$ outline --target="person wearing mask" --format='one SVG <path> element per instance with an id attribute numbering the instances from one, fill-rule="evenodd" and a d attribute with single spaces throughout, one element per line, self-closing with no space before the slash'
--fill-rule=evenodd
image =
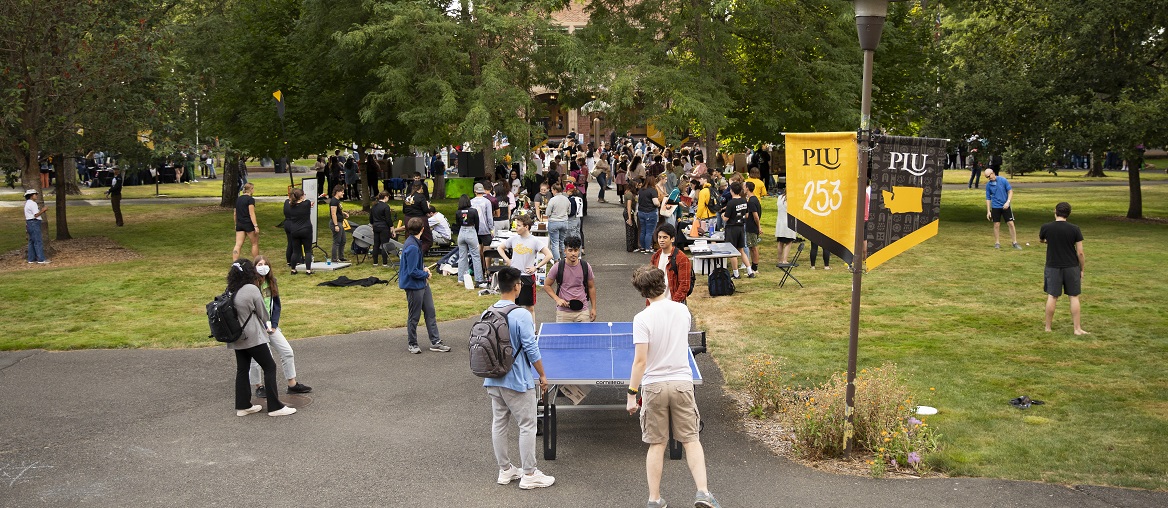
<path id="1" fill-rule="evenodd" d="M 344 184 L 338 184 L 334 186 L 332 196 L 329 201 L 330 219 L 329 227 L 332 234 L 332 241 L 331 254 L 332 258 L 341 262 L 349 261 L 344 258 L 344 251 L 346 240 L 346 234 L 343 225 L 349 214 L 343 211 L 343 207 L 342 203 L 345 192 Z"/>
<path id="2" fill-rule="evenodd" d="M 311 215 L 314 209 L 301 188 L 293 188 L 289 194 L 289 198 L 284 205 L 284 220 L 283 225 L 288 240 L 287 261 L 293 275 L 298 274 L 296 267 L 303 262 L 305 266 L 306 274 L 312 275 L 312 232 Z"/>
<path id="3" fill-rule="evenodd" d="M 267 258 L 262 255 L 255 259 L 255 268 L 260 277 L 260 291 L 270 319 L 269 345 L 274 349 L 280 357 L 283 371 L 287 381 L 287 393 L 292 394 L 302 394 L 311 392 L 312 388 L 302 383 L 297 383 L 296 374 L 295 357 L 291 346 L 279 327 L 279 321 L 281 314 L 281 306 L 278 286 L 275 275 Z M 255 397 L 260 398 L 266 398 L 266 387 L 261 382 L 261 368 L 256 360 L 252 358 L 249 378 L 251 385 L 255 387 Z"/>
<path id="4" fill-rule="evenodd" d="M 435 309 L 431 289 L 428 282 L 432 272 L 424 266 L 421 245 L 421 238 L 426 222 L 424 218 L 411 216 L 406 225 L 408 236 L 400 258 L 399 271 L 399 288 L 405 290 L 408 312 L 406 327 L 409 354 L 421 354 L 417 339 L 417 326 L 419 320 L 424 313 L 429 341 L 431 342 L 430 350 L 436 352 L 448 352 L 452 349 L 441 342 L 437 325 Z"/>
<path id="5" fill-rule="evenodd" d="M 251 241 L 251 253 L 253 258 L 259 255 L 259 248 L 258 241 L 259 231 L 255 210 L 255 201 L 252 195 L 254 191 L 254 185 L 246 182 L 243 186 L 242 194 L 236 200 L 233 216 L 235 224 L 236 240 L 232 253 L 233 261 L 239 259 L 242 246 L 245 238 Z"/>
<path id="6" fill-rule="evenodd" d="M 455 215 L 455 222 L 459 229 L 457 245 L 459 252 L 457 279 L 460 284 L 465 284 L 466 277 L 469 277 L 468 270 L 473 270 L 475 286 L 484 287 L 484 283 L 480 246 L 478 239 L 479 213 L 477 209 L 471 205 L 471 199 L 464 193 L 459 199 L 458 208 Z"/>
<path id="7" fill-rule="evenodd" d="M 226 279 L 227 284 L 226 291 L 233 294 L 233 303 L 242 327 L 242 334 L 237 341 L 226 343 L 226 347 L 234 351 L 236 360 L 235 401 L 236 416 L 241 417 L 258 412 L 264 407 L 251 404 L 250 365 L 253 360 L 262 368 L 267 404 L 268 416 L 274 417 L 294 414 L 298 410 L 290 406 L 285 406 L 279 399 L 276 390 L 276 366 L 268 346 L 269 335 L 275 332 L 259 287 L 262 278 L 251 261 L 245 258 L 236 260 L 230 267 Z"/>

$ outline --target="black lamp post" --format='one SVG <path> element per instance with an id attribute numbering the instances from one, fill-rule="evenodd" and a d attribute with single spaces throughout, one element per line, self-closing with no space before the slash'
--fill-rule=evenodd
<path id="1" fill-rule="evenodd" d="M 846 393 L 845 455 L 850 455 L 854 444 L 855 382 L 857 363 L 861 285 L 866 251 L 865 244 L 865 220 L 867 180 L 871 162 L 870 158 L 873 145 L 871 114 L 873 63 L 875 51 L 879 43 L 887 12 L 889 2 L 902 0 L 854 0 L 857 30 L 860 46 L 863 51 L 863 76 L 860 133 L 864 138 L 859 155 L 855 236 L 852 269 L 853 274 Z"/>

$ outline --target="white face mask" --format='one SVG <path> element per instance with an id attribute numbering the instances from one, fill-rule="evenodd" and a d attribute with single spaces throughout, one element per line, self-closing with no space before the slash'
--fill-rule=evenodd
<path id="1" fill-rule="evenodd" d="M 258 265 L 260 266 L 256 266 L 256 269 L 260 276 L 266 276 L 269 274 L 270 270 L 270 266 L 266 265 Z"/>

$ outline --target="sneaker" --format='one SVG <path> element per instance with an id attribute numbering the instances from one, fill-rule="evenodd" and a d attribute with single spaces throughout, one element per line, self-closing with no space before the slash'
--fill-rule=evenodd
<path id="1" fill-rule="evenodd" d="M 1019 243 L 1016 242 L 1012 244 L 1013 248 L 1018 250 L 1022 250 L 1022 248 L 1019 244 Z"/>
<path id="2" fill-rule="evenodd" d="M 312 390 L 312 388 L 302 383 L 298 383 L 288 387 L 286 391 L 290 394 L 295 393 L 310 393 Z"/>
<path id="3" fill-rule="evenodd" d="M 1000 243 L 995 243 L 994 246 L 995 249 L 1000 249 Z"/>
<path id="4" fill-rule="evenodd" d="M 695 496 L 694 504 L 695 508 L 720 508 L 720 505 L 711 493 L 703 491 L 698 491 Z"/>
<path id="5" fill-rule="evenodd" d="M 663 498 L 655 501 L 647 501 L 647 508 L 669 508 L 667 503 Z"/>
<path id="6" fill-rule="evenodd" d="M 414 354 L 420 354 L 421 352 L 420 348 L 416 345 L 412 345 L 408 347 L 408 349 L 409 353 Z"/>
<path id="7" fill-rule="evenodd" d="M 273 417 L 289 415 L 293 414 L 297 412 L 296 408 L 289 406 L 285 406 L 279 410 L 267 412 L 268 416 Z"/>
<path id="8" fill-rule="evenodd" d="M 255 397 L 258 398 L 266 398 L 266 392 L 265 387 L 261 386 L 259 386 L 255 388 Z"/>
<path id="9" fill-rule="evenodd" d="M 732 279 L 738 280 L 742 277 L 738 274 L 736 273 L 732 275 Z"/>
<path id="10" fill-rule="evenodd" d="M 823 269 L 825 270 L 829 270 L 832 268 L 829 266 L 824 266 Z"/>
<path id="11" fill-rule="evenodd" d="M 555 481 L 554 477 L 543 474 L 540 470 L 536 469 L 533 474 L 527 475 L 523 475 L 520 481 L 520 488 L 527 490 L 538 488 L 547 487 L 553 485 Z"/>
<path id="12" fill-rule="evenodd" d="M 236 410 L 236 415 L 240 417 L 244 416 L 258 412 L 263 409 L 261 405 L 254 405 L 247 409 Z"/>
<path id="13" fill-rule="evenodd" d="M 489 288 L 489 284 L 485 282 L 484 282 L 477 284 L 477 287 L 481 289 L 485 289 Z"/>
<path id="14" fill-rule="evenodd" d="M 756 278 L 757 276 L 757 272 L 752 272 L 747 275 L 748 278 Z"/>
<path id="15" fill-rule="evenodd" d="M 523 475 L 522 470 L 512 465 L 509 465 L 508 469 L 502 470 L 499 471 L 497 482 L 500 485 L 505 485 L 509 484 L 514 480 L 519 480 Z"/>
<path id="16" fill-rule="evenodd" d="M 49 264 L 52 262 L 49 260 L 42 260 L 44 261 L 39 261 L 36 263 L 41 264 Z"/>
<path id="17" fill-rule="evenodd" d="M 440 342 L 429 347 L 430 351 L 439 352 L 450 352 L 452 348 Z"/>

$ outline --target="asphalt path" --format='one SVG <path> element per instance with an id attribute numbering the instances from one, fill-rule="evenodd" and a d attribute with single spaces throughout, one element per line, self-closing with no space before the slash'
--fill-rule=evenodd
<path id="1" fill-rule="evenodd" d="M 531 491 L 495 484 L 496 468 L 491 449 L 489 403 L 478 379 L 468 372 L 466 341 L 470 320 L 440 323 L 441 338 L 454 348 L 450 353 L 407 354 L 404 329 L 396 328 L 345 335 L 294 340 L 299 379 L 315 388 L 309 396 L 281 396 L 301 411 L 289 417 L 234 416 L 232 399 L 234 358 L 224 347 L 177 350 L 96 350 L 65 352 L 0 352 L 0 506 L 409 506 L 523 507 L 642 506 L 645 501 L 644 454 L 636 418 L 619 411 L 560 412 L 558 459 L 538 462 L 542 470 L 558 479 L 553 487 Z M 974 478 L 916 479 L 876 479 L 835 475 L 808 468 L 778 457 L 740 430 L 740 413 L 723 390 L 722 374 L 709 354 L 697 357 L 706 382 L 697 388 L 711 488 L 725 507 L 833 506 L 1044 507 L 1168 507 L 1168 493 Z M 618 206 L 592 203 L 586 223 L 586 257 L 598 277 L 599 320 L 627 321 L 644 305 L 628 283 L 631 271 L 649 256 L 625 253 Z M 674 506 L 687 506 L 695 490 L 683 461 L 667 461 L 662 492 Z M 388 305 L 405 305 L 402 293 L 394 287 L 320 289 L 344 298 L 380 298 Z M 537 321 L 552 320 L 554 311 L 545 295 L 537 306 Z M 495 299 L 475 296 L 486 307 Z"/>

